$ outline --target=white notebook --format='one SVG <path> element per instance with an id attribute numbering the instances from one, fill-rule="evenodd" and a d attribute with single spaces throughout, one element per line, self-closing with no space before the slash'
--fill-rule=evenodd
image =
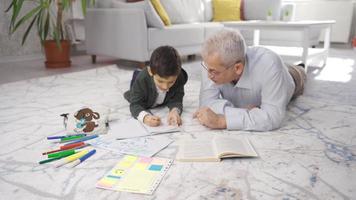
<path id="1" fill-rule="evenodd" d="M 164 133 L 169 133 L 176 132 L 180 131 L 180 127 L 176 126 L 170 126 L 166 124 L 163 120 L 161 125 L 157 127 L 151 127 L 144 124 L 133 118 L 128 119 L 122 122 L 110 123 L 110 128 L 109 132 L 116 135 L 118 140 L 119 139 L 132 138 L 146 136 Z"/>

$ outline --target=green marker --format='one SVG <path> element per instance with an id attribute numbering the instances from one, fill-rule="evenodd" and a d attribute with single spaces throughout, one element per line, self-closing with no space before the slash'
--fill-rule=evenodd
<path id="1" fill-rule="evenodd" d="M 61 143 L 66 142 L 73 140 L 74 140 L 87 136 L 83 134 L 84 135 L 67 136 L 69 137 L 61 138 L 60 141 Z"/>
<path id="2" fill-rule="evenodd" d="M 66 150 L 50 154 L 48 154 L 48 158 L 60 158 L 68 156 L 73 154 L 77 152 L 75 149 L 68 149 L 70 150 Z"/>
<path id="3" fill-rule="evenodd" d="M 60 158 L 59 156 L 58 158 L 56 157 L 54 158 L 52 158 L 40 161 L 39 164 L 42 164 L 50 162 L 57 160 L 61 159 Z"/>

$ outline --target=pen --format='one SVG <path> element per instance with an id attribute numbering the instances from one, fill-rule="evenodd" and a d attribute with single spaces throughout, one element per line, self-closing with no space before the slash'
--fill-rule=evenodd
<path id="1" fill-rule="evenodd" d="M 88 153 L 88 150 L 84 150 L 79 152 L 64 158 L 58 161 L 55 166 L 58 168 L 59 167 L 63 165 L 74 161 L 79 158 Z"/>
<path id="2" fill-rule="evenodd" d="M 74 163 L 70 166 L 73 167 L 74 167 L 78 165 L 83 162 L 91 156 L 96 153 L 96 150 L 94 149 L 92 150 L 83 156 L 76 160 L 71 163 Z"/>

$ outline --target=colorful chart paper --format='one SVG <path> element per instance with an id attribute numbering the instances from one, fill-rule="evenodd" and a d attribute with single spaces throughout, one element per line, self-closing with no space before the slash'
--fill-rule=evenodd
<path id="1" fill-rule="evenodd" d="M 153 193 L 161 181 L 166 172 L 172 164 L 172 160 L 169 159 L 153 157 L 154 158 L 147 157 L 143 157 L 130 155 L 126 155 L 116 164 L 114 168 L 101 179 L 97 183 L 96 187 L 104 189 L 119 191 L 138 193 L 149 194 L 153 194 Z"/>

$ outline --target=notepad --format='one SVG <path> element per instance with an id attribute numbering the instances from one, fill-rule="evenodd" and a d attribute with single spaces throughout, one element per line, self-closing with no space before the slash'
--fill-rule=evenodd
<path id="1" fill-rule="evenodd" d="M 206 161 L 208 162 L 219 161 L 223 158 L 242 157 L 258 157 L 258 155 L 251 144 L 248 139 L 232 136 L 217 135 L 213 137 L 208 137 L 201 139 L 188 139 L 180 141 L 179 148 L 176 158 L 178 161 L 195 162 L 201 162 Z"/>
<path id="2" fill-rule="evenodd" d="M 110 123 L 110 128 L 109 132 L 113 134 L 117 135 L 117 139 L 122 139 L 140 137 L 159 134 L 166 133 L 178 132 L 181 130 L 180 127 L 176 126 L 172 126 L 168 125 L 165 118 L 162 118 L 161 123 L 161 125 L 156 127 L 151 127 L 142 123 L 139 121 L 133 118 L 128 118 L 130 119 L 126 120 L 120 122 Z"/>
<path id="3" fill-rule="evenodd" d="M 113 169 L 109 172 L 101 179 L 97 182 L 96 187 L 98 188 L 112 190 L 117 191 L 137 193 L 148 194 L 152 194 L 158 186 L 171 165 L 173 161 L 170 159 L 154 157 L 153 158 L 147 157 L 143 157 L 130 155 L 126 155 L 115 165 Z"/>

